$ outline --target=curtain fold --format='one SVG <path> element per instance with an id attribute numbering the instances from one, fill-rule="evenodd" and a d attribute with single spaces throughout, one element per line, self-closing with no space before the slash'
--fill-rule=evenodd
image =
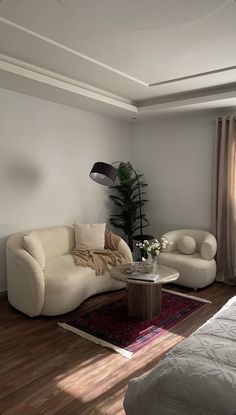
<path id="1" fill-rule="evenodd" d="M 236 122 L 234 116 L 230 117 L 217 118 L 214 153 L 213 172 L 213 205 L 212 224 L 213 232 L 216 237 L 218 246 L 217 251 L 217 280 L 230 284 L 236 284 L 235 272 L 236 270 L 235 249 L 236 225 L 236 172 Z"/>

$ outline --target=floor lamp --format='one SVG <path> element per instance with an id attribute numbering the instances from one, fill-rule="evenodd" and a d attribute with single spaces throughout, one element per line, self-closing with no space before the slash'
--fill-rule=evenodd
<path id="1" fill-rule="evenodd" d="M 117 175 L 117 169 L 111 164 L 110 164 L 103 162 L 95 162 L 89 175 L 91 179 L 100 184 L 107 186 L 112 186 L 115 182 Z M 141 196 L 140 183 L 138 175 L 131 165 L 131 168 L 137 180 L 138 186 L 139 211 L 140 219 L 140 235 L 135 235 L 132 239 L 138 240 L 142 242 L 146 239 L 147 240 L 153 239 L 153 236 L 149 235 L 144 235 L 143 232 L 142 213 L 141 200 Z M 114 162 L 117 163 L 121 163 L 119 162 Z"/>

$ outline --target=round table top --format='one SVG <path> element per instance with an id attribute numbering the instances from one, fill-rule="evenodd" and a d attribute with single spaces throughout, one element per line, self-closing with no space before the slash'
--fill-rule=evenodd
<path id="1" fill-rule="evenodd" d="M 129 280 L 129 276 L 133 274 L 131 273 L 144 274 L 142 275 L 148 274 L 141 262 L 139 263 L 135 262 L 137 263 L 122 264 L 112 267 L 110 271 L 111 276 L 117 279 L 127 283 L 138 284 L 161 284 L 173 282 L 179 278 L 179 272 L 173 268 L 163 265 L 158 265 L 156 273 L 160 276 L 155 282 L 142 280 L 130 279 Z"/>

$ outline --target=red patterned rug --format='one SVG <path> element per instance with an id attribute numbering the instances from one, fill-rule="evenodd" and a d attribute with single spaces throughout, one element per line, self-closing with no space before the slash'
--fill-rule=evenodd
<path id="1" fill-rule="evenodd" d="M 62 327 L 103 346 L 111 348 L 125 357 L 130 358 L 136 352 L 158 337 L 166 333 L 173 327 L 206 305 L 209 301 L 197 297 L 193 297 L 167 290 L 162 290 L 162 309 L 161 314 L 156 316 L 149 320 L 145 321 L 134 318 L 127 315 L 127 302 L 125 297 L 101 307 L 80 317 L 64 323 L 57 323 Z"/>

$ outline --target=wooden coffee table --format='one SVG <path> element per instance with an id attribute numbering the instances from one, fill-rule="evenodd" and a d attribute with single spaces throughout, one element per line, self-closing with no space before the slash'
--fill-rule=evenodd
<path id="1" fill-rule="evenodd" d="M 133 266 L 138 267 L 136 264 L 123 264 L 111 268 L 110 272 L 111 276 L 126 283 L 128 304 L 128 315 L 141 319 L 149 319 L 161 312 L 162 298 L 161 289 L 163 284 L 172 282 L 178 279 L 179 275 L 178 271 L 170 267 L 159 265 L 157 271 L 160 277 L 156 282 L 152 282 L 141 280 L 129 279 L 130 271 Z"/>

